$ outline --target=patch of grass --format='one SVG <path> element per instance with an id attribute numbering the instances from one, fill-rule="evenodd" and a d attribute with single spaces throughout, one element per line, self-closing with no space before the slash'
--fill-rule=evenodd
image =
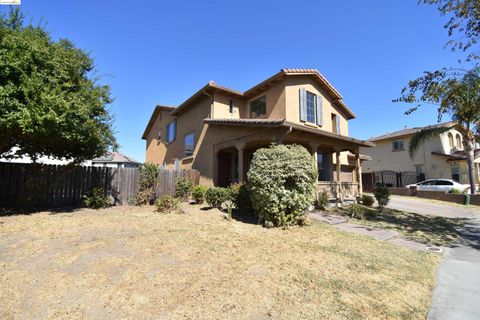
<path id="1" fill-rule="evenodd" d="M 62 318 L 77 319 L 90 318 L 195 319 L 208 317 L 214 319 L 261 319 L 265 318 L 294 319 L 425 319 L 430 304 L 435 272 L 440 257 L 398 247 L 361 236 L 342 232 L 326 224 L 314 223 L 306 227 L 293 227 L 286 229 L 266 229 L 258 225 L 223 219 L 224 214 L 216 209 L 203 211 L 201 206 L 182 203 L 183 215 L 159 215 L 150 207 L 113 207 L 96 211 L 88 209 L 53 215 L 46 212 L 25 216 L 21 215 L 0 217 L 0 284 L 0 318 Z"/>
<path id="2" fill-rule="evenodd" d="M 423 215 L 396 210 L 388 208 L 384 208 L 382 213 L 375 209 L 362 206 L 366 214 L 364 219 L 351 219 L 351 222 L 376 228 L 393 230 L 398 232 L 406 238 L 432 245 L 449 246 L 455 241 L 459 239 L 460 235 L 458 230 L 465 224 L 466 219 L 458 218 L 451 218 Z M 331 212 L 346 216 L 350 216 L 349 207 L 331 209 Z"/>

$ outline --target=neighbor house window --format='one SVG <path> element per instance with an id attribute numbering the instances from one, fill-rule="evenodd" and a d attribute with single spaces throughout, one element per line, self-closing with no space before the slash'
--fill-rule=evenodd
<path id="1" fill-rule="evenodd" d="M 230 113 L 234 113 L 234 101 L 233 99 L 229 99 L 229 111 Z"/>
<path id="2" fill-rule="evenodd" d="M 456 144 L 458 149 L 462 149 L 462 140 L 460 134 L 457 134 L 456 137 Z"/>
<path id="3" fill-rule="evenodd" d="M 185 157 L 192 156 L 194 151 L 195 139 L 193 131 L 192 133 L 185 135 L 184 140 L 184 155 Z"/>
<path id="4" fill-rule="evenodd" d="M 173 142 L 176 138 L 176 120 L 174 120 L 167 125 L 167 130 L 166 128 L 167 134 L 166 139 L 167 143 Z"/>
<path id="5" fill-rule="evenodd" d="M 415 164 L 416 173 L 418 174 L 422 174 L 423 172 L 423 166 L 424 168 L 423 164 L 417 164 L 416 166 Z"/>
<path id="6" fill-rule="evenodd" d="M 263 96 L 250 102 L 250 117 L 252 118 L 256 118 L 266 114 L 266 96 Z"/>
<path id="7" fill-rule="evenodd" d="M 396 140 L 392 141 L 392 147 L 393 151 L 400 151 L 404 150 L 404 141 L 402 140 Z"/>
<path id="8" fill-rule="evenodd" d="M 161 140 L 161 135 L 162 131 L 163 130 L 159 129 L 157 135 L 157 140 L 161 141 L 159 140 Z"/>
<path id="9" fill-rule="evenodd" d="M 452 180 L 454 180 L 458 182 L 460 181 L 460 170 L 458 165 L 454 164 L 451 165 L 451 170 Z"/>
<path id="10" fill-rule="evenodd" d="M 448 137 L 450 149 L 453 149 L 454 147 L 454 139 L 452 133 L 448 133 Z"/>

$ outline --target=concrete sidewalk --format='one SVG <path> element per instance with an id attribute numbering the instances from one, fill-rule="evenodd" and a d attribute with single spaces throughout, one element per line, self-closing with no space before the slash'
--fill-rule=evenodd
<path id="1" fill-rule="evenodd" d="M 439 267 L 437 271 L 437 279 L 428 319 L 433 320 L 451 320 L 455 319 L 462 320 L 476 320 L 480 319 L 480 218 L 474 218 L 461 229 L 462 240 L 456 247 L 446 249 L 444 259 Z"/>

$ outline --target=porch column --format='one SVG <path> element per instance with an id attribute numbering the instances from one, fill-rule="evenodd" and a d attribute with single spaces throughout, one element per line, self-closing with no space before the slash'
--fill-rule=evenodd
<path id="1" fill-rule="evenodd" d="M 340 152 L 339 150 L 335 150 L 336 158 L 336 172 L 337 190 L 337 199 L 341 202 L 343 202 L 343 198 L 341 192 L 341 167 L 340 156 Z"/>
<path id="2" fill-rule="evenodd" d="M 218 184 L 218 163 L 219 163 L 218 159 L 219 153 L 219 149 L 218 149 L 214 147 L 213 166 L 213 183 L 216 187 Z"/>
<path id="3" fill-rule="evenodd" d="M 239 183 L 243 183 L 244 181 L 244 176 L 243 178 L 244 172 L 244 151 L 246 144 L 245 142 L 240 142 L 235 145 L 237 149 L 238 153 L 238 169 Z"/>
<path id="4" fill-rule="evenodd" d="M 362 179 L 362 170 L 361 166 L 360 155 L 358 151 L 357 152 L 355 155 L 355 157 L 356 171 L 355 169 L 356 175 L 356 179 L 358 184 L 358 188 L 359 196 L 361 197 L 363 192 Z"/>
<path id="5" fill-rule="evenodd" d="M 318 173 L 318 148 L 320 144 L 318 143 L 310 143 L 312 157 L 314 162 L 315 169 Z"/>

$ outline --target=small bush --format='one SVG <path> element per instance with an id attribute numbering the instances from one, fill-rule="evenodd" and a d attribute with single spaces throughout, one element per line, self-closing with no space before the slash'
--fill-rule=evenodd
<path id="1" fill-rule="evenodd" d="M 229 188 L 231 195 L 230 195 L 234 206 L 242 213 L 248 213 L 252 211 L 252 207 L 250 199 L 250 197 L 248 189 L 246 185 L 242 183 L 234 183 L 229 186 Z"/>
<path id="2" fill-rule="evenodd" d="M 193 183 L 189 180 L 185 178 L 179 178 L 176 183 L 175 190 L 175 197 L 176 197 L 184 201 L 188 200 L 190 196 L 193 187 Z"/>
<path id="3" fill-rule="evenodd" d="M 91 189 L 91 190 L 88 194 L 83 196 L 83 201 L 86 207 L 97 209 L 100 208 L 104 208 L 110 206 L 111 204 L 110 200 L 108 196 L 104 194 L 102 189 L 98 187 L 95 187 Z"/>
<path id="4" fill-rule="evenodd" d="M 318 174 L 311 155 L 302 145 L 272 145 L 271 147 L 259 149 L 255 152 L 248 173 L 248 187 L 252 205 L 259 218 L 259 222 L 267 226 L 284 227 L 296 224 L 302 225 L 305 218 L 305 211 L 315 200 L 316 183 Z"/>
<path id="5" fill-rule="evenodd" d="M 458 189 L 455 188 L 451 190 L 450 193 L 455 194 L 462 194 L 462 191 Z"/>
<path id="6" fill-rule="evenodd" d="M 155 206 L 157 207 L 157 211 L 163 213 L 175 213 L 179 212 L 179 200 L 176 198 L 170 195 L 164 195 L 160 197 L 155 201 Z"/>
<path id="7" fill-rule="evenodd" d="M 147 189 L 154 188 L 155 185 L 159 176 L 160 172 L 161 169 L 159 165 L 154 163 L 143 163 L 140 167 L 139 169 L 140 177 L 139 176 L 140 182 L 140 190 L 143 190 L 142 191 Z"/>
<path id="8" fill-rule="evenodd" d="M 205 196 L 205 201 L 206 201 L 208 205 L 214 208 L 221 208 L 221 207 L 223 203 L 231 198 L 231 194 L 229 190 L 230 189 L 218 187 L 211 187 L 206 191 Z"/>
<path id="9" fill-rule="evenodd" d="M 148 188 L 140 191 L 135 195 L 131 201 L 131 204 L 134 205 L 138 206 L 143 205 L 150 205 L 154 204 L 156 196 L 154 188 L 152 187 L 153 188 Z"/>
<path id="10" fill-rule="evenodd" d="M 195 185 L 192 190 L 191 195 L 194 200 L 196 204 L 201 204 L 203 203 L 205 198 L 205 194 L 207 190 L 207 187 L 200 185 Z"/>
<path id="11" fill-rule="evenodd" d="M 374 203 L 374 198 L 372 196 L 368 195 L 363 195 L 361 199 L 362 204 L 368 207 L 371 207 Z"/>
<path id="12" fill-rule="evenodd" d="M 365 208 L 360 205 L 354 204 L 356 205 L 352 205 L 348 210 L 350 217 L 355 219 L 364 220 L 366 217 L 366 212 Z"/>
<path id="13" fill-rule="evenodd" d="M 318 197 L 315 202 L 315 208 L 319 210 L 325 210 L 329 203 L 329 196 L 328 192 L 324 191 L 320 193 L 319 192 Z"/>
<path id="14" fill-rule="evenodd" d="M 390 194 L 388 189 L 385 185 L 381 183 L 377 183 L 374 192 L 375 199 L 377 200 L 379 210 L 382 211 L 384 207 L 388 205 L 390 198 Z"/>

